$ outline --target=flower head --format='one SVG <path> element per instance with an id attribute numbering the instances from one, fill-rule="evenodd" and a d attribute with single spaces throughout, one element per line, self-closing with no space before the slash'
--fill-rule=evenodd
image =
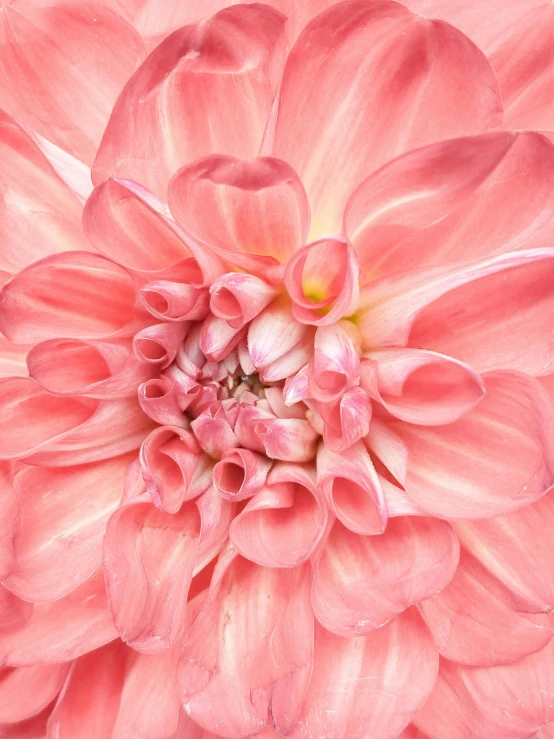
<path id="1" fill-rule="evenodd" d="M 534 0 L 530 10 L 492 0 L 493 12 L 472 2 L 363 0 L 244 4 L 175 2 L 108 0 L 14 0 L 0 9 L 0 128 L 0 270 L 1 539 L 0 553 L 0 734 L 65 739 L 238 739 L 286 736 L 292 739 L 547 739 L 554 716 L 544 696 L 552 693 L 554 580 L 549 531 L 554 514 L 554 249 L 552 244 L 554 148 L 546 132 L 554 124 L 549 47 L 553 21 L 551 3 Z M 482 26 L 490 11 L 492 33 Z"/>

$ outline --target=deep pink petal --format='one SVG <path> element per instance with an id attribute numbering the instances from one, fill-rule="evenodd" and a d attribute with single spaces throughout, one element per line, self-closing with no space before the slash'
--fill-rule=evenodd
<path id="1" fill-rule="evenodd" d="M 169 204 L 173 215 L 186 232 L 212 248 L 229 262 L 245 268 L 253 268 L 257 271 L 272 265 L 282 263 L 305 243 L 309 227 L 309 208 L 303 187 L 294 170 L 287 163 L 271 158 L 239 160 L 232 157 L 212 156 L 181 170 L 170 183 Z"/>
<path id="2" fill-rule="evenodd" d="M 446 586 L 453 576 L 458 563 L 459 547 L 457 537 L 448 523 L 430 518 L 400 517 L 390 519 L 384 533 L 377 536 L 364 536 L 351 532 L 336 521 L 317 566 L 312 588 L 312 602 L 316 618 L 328 630 L 345 637 L 359 636 L 381 627 L 410 606 L 435 594 Z"/>
<path id="3" fill-rule="evenodd" d="M 396 618 L 394 622 L 370 634 L 347 639 L 331 634 L 320 626 L 316 627 L 314 670 L 307 696 L 297 726 L 289 735 L 293 739 L 311 739 L 317 737 L 332 739 L 351 739 L 396 737 L 422 705 L 431 691 L 437 674 L 438 656 L 430 635 L 414 608 Z"/>
<path id="4" fill-rule="evenodd" d="M 308 194 L 312 210 L 312 236 L 316 237 L 339 232 L 344 207 L 351 193 L 370 172 L 406 151 L 440 139 L 483 132 L 501 123 L 501 104 L 496 80 L 486 59 L 468 39 L 450 26 L 413 15 L 397 3 L 355 1 L 333 7 L 315 20 L 304 30 L 289 56 L 285 68 L 271 153 L 290 163 L 301 177 Z"/>
<path id="5" fill-rule="evenodd" d="M 70 665 L 64 664 L 5 668 L 0 670 L 0 723 L 9 723 L 22 721 L 41 712 L 58 694 L 62 687 Z"/>
<path id="6" fill-rule="evenodd" d="M 50 0 L 46 3 L 35 0 L 17 0 L 4 7 L 0 20 L 0 66 L 2 82 L 0 86 L 0 107 L 42 135 L 90 164 L 101 138 L 113 105 L 124 84 L 144 55 L 144 48 L 139 35 L 123 18 L 96 2 L 84 0 L 78 4 Z"/>
<path id="7" fill-rule="evenodd" d="M 431 514 L 443 517 L 477 519 L 500 515 L 522 508 L 540 498 L 554 481 L 551 453 L 552 421 L 543 416 L 550 402 L 537 381 L 522 374 L 512 373 L 496 373 L 485 376 L 486 396 L 470 414 L 455 423 L 439 427 L 424 427 L 398 422 L 394 428 L 408 448 L 408 466 L 405 487 L 410 497 Z"/>
<path id="8" fill-rule="evenodd" d="M 180 681 L 181 697 L 186 711 L 196 723 L 229 739 L 237 739 L 261 732 L 267 724 L 273 724 L 279 733 L 289 732 L 295 724 L 311 675 L 313 654 L 313 619 L 309 603 L 309 564 L 294 569 L 262 568 L 239 557 L 231 550 L 218 564 L 206 602 L 192 628 L 180 664 Z"/>
<path id="9" fill-rule="evenodd" d="M 115 175 L 137 181 L 165 200 L 169 178 L 180 168 L 203 156 L 218 153 L 244 158 L 256 156 L 273 97 L 271 80 L 274 65 L 280 65 L 285 18 L 272 8 L 256 6 L 234 6 L 222 11 L 202 24 L 185 27 L 165 39 L 150 55 L 128 82 L 114 108 L 94 165 L 94 176 L 96 183 Z M 195 100 L 194 105 L 184 104 L 188 100 Z"/>

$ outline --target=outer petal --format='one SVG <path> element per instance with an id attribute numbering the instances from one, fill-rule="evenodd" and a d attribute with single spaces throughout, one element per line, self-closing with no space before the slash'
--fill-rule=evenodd
<path id="1" fill-rule="evenodd" d="M 97 255 L 80 252 L 71 252 L 67 254 L 53 255 L 35 263 L 18 274 L 5 286 L 0 296 L 1 317 L 0 328 L 7 337 L 17 343 L 31 343 L 53 338 L 101 338 L 121 331 L 133 319 L 134 299 L 134 290 L 131 278 L 121 267 Z"/>
<path id="2" fill-rule="evenodd" d="M 122 496 L 124 474 L 130 458 L 126 456 L 95 464 L 64 468 L 45 468 L 26 466 L 15 476 L 15 487 L 21 502 L 20 525 L 14 544 L 15 561 L 12 571 L 4 581 L 5 585 L 20 598 L 33 602 L 57 600 L 67 595 L 88 578 L 101 565 L 102 543 L 108 518 L 116 509 Z"/>
<path id="3" fill-rule="evenodd" d="M 316 627 L 314 670 L 308 693 L 297 725 L 289 736 L 293 739 L 311 739 L 319 736 L 334 739 L 357 739 L 395 737 L 410 720 L 432 690 L 438 669 L 438 657 L 430 635 L 414 608 L 399 616 L 393 623 L 368 635 L 347 639 L 331 634 L 320 626 Z"/>
<path id="4" fill-rule="evenodd" d="M 350 194 L 370 172 L 401 153 L 436 140 L 481 132 L 501 123 L 501 104 L 496 81 L 486 59 L 468 39 L 450 26 L 412 15 L 400 5 L 384 1 L 370 3 L 354 1 L 331 8 L 312 22 L 302 33 L 286 63 L 280 97 L 272 153 L 290 163 L 299 174 L 307 190 L 312 210 L 312 237 L 331 234 L 339 230 L 344 207 Z"/>
<path id="5" fill-rule="evenodd" d="M 350 198 L 344 217 L 344 228 L 355 248 L 366 279 L 372 279 L 408 270 L 474 260 L 513 250 L 551 245 L 549 225 L 554 210 L 553 185 L 554 147 L 544 136 L 530 132 L 516 133 L 501 132 L 437 143 L 405 154 L 371 175 Z M 506 218 L 506 205 L 510 202 L 510 217 Z"/>
<path id="6" fill-rule="evenodd" d="M 311 675 L 313 652 L 313 620 L 309 603 L 309 564 L 293 569 L 266 569 L 250 563 L 230 551 L 218 564 L 206 602 L 193 626 L 180 663 L 180 687 L 185 710 L 195 722 L 221 736 L 237 739 L 261 732 L 269 719 L 280 734 L 290 731 L 296 721 Z"/>
<path id="7" fill-rule="evenodd" d="M 34 665 L 69 661 L 115 639 L 118 635 L 112 621 L 105 594 L 102 572 L 95 574 L 65 598 L 47 603 L 34 605 L 26 621 L 13 626 L 0 634 L 0 661 L 4 664 L 16 666 Z"/>
<path id="8" fill-rule="evenodd" d="M 0 184 L 2 195 L 0 202 L 0 269 L 12 273 L 49 254 L 63 251 L 80 249 L 85 250 L 90 249 L 81 227 L 81 204 L 71 191 L 64 185 L 40 150 L 27 134 L 6 113 L 0 112 L 0 149 L 3 166 L 0 175 Z"/>
<path id="9" fill-rule="evenodd" d="M 522 508 L 540 498 L 554 481 L 551 451 L 552 421 L 542 415 L 550 402 L 538 383 L 527 376 L 514 373 L 496 373 L 485 376 L 487 393 L 480 405 L 458 422 L 435 429 L 399 423 L 393 427 L 407 446 L 408 466 L 405 487 L 410 497 L 430 513 L 442 517 L 477 519 L 500 515 Z"/>
<path id="10" fill-rule="evenodd" d="M 69 664 L 57 664 L 55 665 L 33 666 L 13 668 L 4 668 L 0 670 L 0 722 L 5 723 L 18 722 L 40 713 L 58 694 L 62 687 L 68 672 Z"/>
<path id="11" fill-rule="evenodd" d="M 316 617 L 321 624 L 334 633 L 346 637 L 363 635 L 386 624 L 411 605 L 427 598 L 444 588 L 452 578 L 458 563 L 459 547 L 457 538 L 449 524 L 435 519 L 400 517 L 390 519 L 385 533 L 378 536 L 361 536 L 350 531 L 337 522 L 333 528 L 317 566 L 312 589 L 312 603 Z"/>
<path id="12" fill-rule="evenodd" d="M 254 6 L 232 6 L 202 24 L 183 28 L 163 41 L 128 82 L 115 106 L 94 164 L 94 178 L 97 183 L 111 176 L 125 177 L 139 182 L 165 200 L 168 179 L 181 167 L 199 158 L 216 152 L 244 158 L 256 155 L 272 100 L 272 87 L 269 77 L 281 57 L 285 18 L 269 7 Z M 186 105 L 187 100 L 194 100 L 194 105 Z"/>
<path id="13" fill-rule="evenodd" d="M 554 322 L 549 321 L 554 301 L 554 249 L 546 248 L 509 253 L 453 269 L 410 272 L 402 277 L 381 281 L 362 289 L 357 323 L 362 335 L 364 348 L 410 345 L 435 351 L 455 357 L 481 372 L 497 369 L 513 369 L 536 375 L 547 375 L 554 365 Z"/>
<path id="14" fill-rule="evenodd" d="M 232 264 L 259 270 L 274 264 L 282 263 L 305 242 L 309 228 L 309 208 L 303 186 L 293 169 L 287 163 L 271 158 L 260 158 L 240 161 L 232 157 L 212 156 L 181 170 L 170 183 L 169 204 L 174 217 L 187 232 L 200 241 L 209 245 Z M 243 255 L 259 255 L 259 259 Z"/>
<path id="15" fill-rule="evenodd" d="M 474 554 L 484 566 L 498 578 L 513 594 L 523 611 L 548 612 L 554 608 L 554 565 L 550 533 L 554 524 L 554 491 L 550 491 L 536 502 L 510 514 L 486 520 L 456 523 L 456 529 L 464 546 Z"/>
<path id="16" fill-rule="evenodd" d="M 17 0 L 4 7 L 0 21 L 0 107 L 44 136 L 88 163 L 92 161 L 114 103 L 125 82 L 143 56 L 144 50 L 140 37 L 122 18 L 93 0 L 84 0 L 77 5 L 50 0 L 46 3 L 35 0 Z"/>
<path id="17" fill-rule="evenodd" d="M 552 629 L 546 615 L 541 619 L 517 612 L 510 591 L 486 571 L 473 556 L 462 550 L 460 563 L 452 580 L 443 591 L 420 605 L 422 613 L 433 635 L 440 653 L 450 659 L 464 664 L 486 666 L 510 662 L 542 649 L 552 638 Z"/>

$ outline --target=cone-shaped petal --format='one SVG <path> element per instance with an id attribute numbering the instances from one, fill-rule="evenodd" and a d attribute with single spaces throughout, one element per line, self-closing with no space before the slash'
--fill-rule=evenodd
<path id="1" fill-rule="evenodd" d="M 176 382 L 167 375 L 163 375 L 159 378 L 149 380 L 138 387 L 138 399 L 142 409 L 148 416 L 158 423 L 164 426 L 169 425 L 187 427 L 188 421 L 182 411 Z"/>
<path id="2" fill-rule="evenodd" d="M 341 325 L 317 327 L 314 344 L 314 355 L 309 367 L 309 386 L 310 396 L 317 400 L 328 402 L 338 400 L 343 393 L 358 384 L 360 376 L 360 362 L 358 350 L 350 336 L 342 329 Z"/>
<path id="3" fill-rule="evenodd" d="M 175 321 L 201 320 L 208 315 L 208 295 L 207 290 L 185 283 L 160 280 L 146 284 L 140 291 L 140 299 L 144 307 L 153 315 L 160 320 Z"/>
<path id="4" fill-rule="evenodd" d="M 162 369 L 167 368 L 174 360 L 187 332 L 189 324 L 185 323 L 160 323 L 148 326 L 137 333 L 133 339 L 133 348 L 135 355 L 140 361 L 153 364 Z"/>
<path id="5" fill-rule="evenodd" d="M 213 482 L 221 496 L 232 501 L 239 501 L 251 497 L 257 493 L 264 487 L 272 462 L 262 455 L 247 449 L 236 448 L 224 451 L 221 460 L 213 467 Z"/>
<path id="6" fill-rule="evenodd" d="M 224 319 L 234 328 L 240 328 L 257 316 L 273 299 L 276 294 L 275 289 L 261 279 L 245 273 L 226 273 L 213 283 L 210 289 L 210 309 L 217 316 Z"/>

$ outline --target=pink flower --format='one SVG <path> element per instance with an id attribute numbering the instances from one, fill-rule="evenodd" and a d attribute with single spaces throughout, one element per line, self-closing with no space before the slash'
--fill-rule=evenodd
<path id="1" fill-rule="evenodd" d="M 0 7 L 0 331 L 0 736 L 15 739 L 276 739 L 547 739 L 553 735 L 554 492 L 554 182 L 553 7 L 549 0 L 508 1 L 274 0 L 269 5 L 179 0 L 11 0 Z"/>

